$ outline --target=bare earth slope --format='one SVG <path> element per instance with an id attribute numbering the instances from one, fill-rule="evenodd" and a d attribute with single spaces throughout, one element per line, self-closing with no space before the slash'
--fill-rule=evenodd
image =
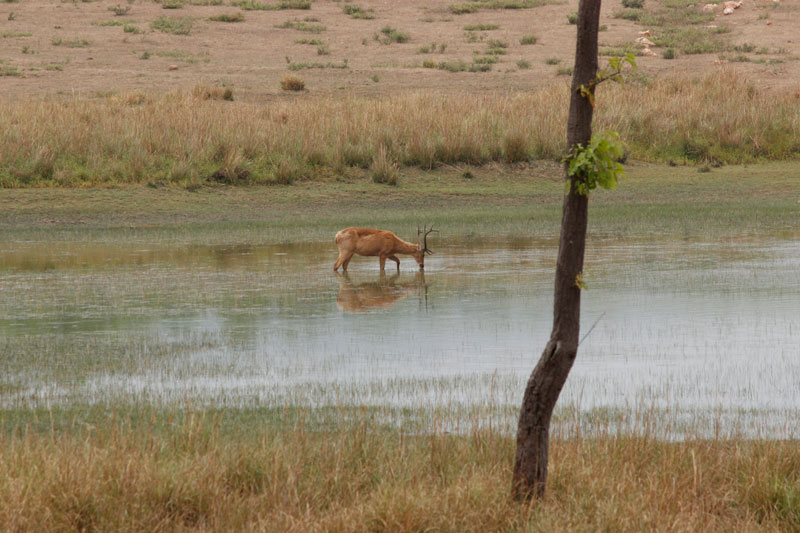
<path id="1" fill-rule="evenodd" d="M 453 4 L 445 0 L 391 2 L 387 0 L 363 0 L 356 4 L 319 0 L 308 3 L 309 9 L 262 9 L 279 5 L 276 0 L 249 3 L 249 11 L 226 0 L 224 5 L 196 5 L 170 0 L 159 3 L 149 0 L 69 2 L 54 0 L 4 0 L 0 5 L 0 89 L 4 97 L 38 94 L 97 96 L 115 92 L 190 89 L 200 84 L 233 87 L 237 99 L 257 99 L 282 93 L 279 82 L 288 75 L 301 77 L 310 93 L 334 93 L 351 90 L 368 95 L 406 89 L 426 89 L 483 91 L 524 89 L 567 79 L 572 62 L 575 28 L 566 17 L 577 8 L 577 0 L 554 3 L 523 9 L 490 9 L 490 0 Z M 762 86 L 797 87 L 800 81 L 799 42 L 800 1 L 748 0 L 730 16 L 723 15 L 721 6 L 705 17 L 700 7 L 683 0 L 647 0 L 644 10 L 624 10 L 618 0 L 603 3 L 601 52 L 640 51 L 634 42 L 640 31 L 650 29 L 656 57 L 638 57 L 640 68 L 647 76 L 665 72 L 703 72 L 731 62 Z M 192 23 L 187 35 L 163 32 L 152 24 L 163 17 Z M 352 18 L 344 6 L 358 7 L 371 18 Z M 238 22 L 212 21 L 219 14 L 244 18 Z M 489 72 L 450 72 L 483 64 Z M 699 39 L 699 49 L 682 51 L 694 37 Z M 692 35 L 674 33 L 691 21 Z M 674 48 L 677 58 L 664 59 L 665 49 Z M 456 15 L 460 5 L 478 11 Z M 521 44 L 525 36 L 535 36 L 535 44 Z M 294 27 L 279 27 L 288 21 L 304 23 Z M 506 6 L 524 4 L 510 0 Z"/>

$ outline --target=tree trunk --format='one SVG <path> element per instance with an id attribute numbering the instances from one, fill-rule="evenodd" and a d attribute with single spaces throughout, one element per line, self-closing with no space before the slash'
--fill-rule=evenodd
<path id="1" fill-rule="evenodd" d="M 551 337 L 528 381 L 522 402 L 517 434 L 517 446 L 512 485 L 513 496 L 518 499 L 544 496 L 548 462 L 549 428 L 553 410 L 576 356 L 579 340 L 580 294 L 581 290 L 576 281 L 583 268 L 588 212 L 588 197 L 577 194 L 571 185 L 564 201 L 555 280 L 554 305 L 554 319 Z M 586 146 L 590 139 L 593 108 L 588 98 L 581 95 L 580 86 L 592 87 L 597 73 L 597 39 L 601 0 L 580 0 L 577 28 L 577 43 L 568 122 L 567 141 L 568 150 L 579 143 Z"/>

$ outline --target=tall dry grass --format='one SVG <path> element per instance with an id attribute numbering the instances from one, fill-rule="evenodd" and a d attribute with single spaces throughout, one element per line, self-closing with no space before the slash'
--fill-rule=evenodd
<path id="1" fill-rule="evenodd" d="M 663 442 L 642 437 L 559 438 L 552 443 L 551 470 L 546 500 L 527 506 L 509 500 L 509 483 L 513 452 L 513 439 L 484 430 L 461 436 L 438 434 L 412 436 L 381 429 L 359 420 L 338 431 L 315 431 L 300 425 L 280 431 L 257 426 L 238 439 L 222 434 L 219 421 L 191 415 L 167 431 L 133 427 L 123 422 L 109 423 L 109 427 L 50 433 L 22 429 L 0 432 L 0 530 L 9 531 L 643 531 L 796 531 L 800 526 L 800 456 L 796 442 L 720 441 Z"/>
<path id="2" fill-rule="evenodd" d="M 202 98 L 203 91 L 163 94 L 132 94 L 101 99 L 33 99 L 0 102 L 0 187 L 151 182 L 201 183 L 221 176 L 227 182 L 289 182 L 356 167 L 369 168 L 382 153 L 401 166 L 431 167 L 440 164 L 560 158 L 564 148 L 568 90 L 565 83 L 518 94 L 422 93 L 396 94 L 380 98 L 358 96 L 279 99 L 259 105 Z M 734 163 L 797 157 L 800 152 L 800 93 L 796 91 L 772 91 L 758 88 L 731 70 L 721 70 L 701 78 L 677 77 L 619 87 L 603 86 L 599 92 L 597 129 L 616 129 L 629 145 L 632 157 L 657 161 Z"/>

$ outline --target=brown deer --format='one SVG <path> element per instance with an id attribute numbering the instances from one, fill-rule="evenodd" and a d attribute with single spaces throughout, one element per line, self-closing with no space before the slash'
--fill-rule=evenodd
<path id="1" fill-rule="evenodd" d="M 338 247 L 339 255 L 334 265 L 334 272 L 341 266 L 345 272 L 354 253 L 363 256 L 379 256 L 380 270 L 384 271 L 387 258 L 396 262 L 398 272 L 400 268 L 400 261 L 395 254 L 405 254 L 412 255 L 419 266 L 420 270 L 424 269 L 424 255 L 433 253 L 427 246 L 427 237 L 430 233 L 439 230 L 430 229 L 418 230 L 418 241 L 415 245 L 398 238 L 392 231 L 350 227 L 337 232 L 335 242 Z"/>

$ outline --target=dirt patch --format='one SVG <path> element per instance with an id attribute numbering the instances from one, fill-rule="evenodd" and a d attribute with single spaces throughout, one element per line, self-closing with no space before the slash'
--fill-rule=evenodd
<path id="1" fill-rule="evenodd" d="M 574 48 L 575 26 L 568 23 L 566 15 L 577 9 L 577 1 L 520 9 L 483 9 L 463 15 L 453 14 L 451 6 L 457 3 L 443 0 L 395 2 L 384 0 L 364 0 L 355 5 L 323 0 L 308 3 L 310 9 L 245 10 L 240 7 L 281 6 L 277 1 L 235 5 L 193 5 L 175 0 L 124 2 L 109 0 L 74 2 L 28 0 L 16 3 L 0 2 L 0 69 L 5 97 L 38 94 L 101 96 L 116 92 L 191 89 L 199 84 L 231 87 L 235 98 L 257 100 L 276 95 L 294 96 L 281 89 L 281 80 L 290 74 L 305 80 L 305 93 L 357 92 L 370 95 L 408 89 L 489 91 L 526 89 L 567 79 Z M 722 64 L 734 63 L 761 85 L 790 86 L 800 83 L 800 71 L 796 58 L 800 52 L 796 30 L 800 21 L 800 7 L 796 2 L 760 0 L 746 3 L 732 15 L 725 16 L 718 7 L 713 18 L 702 25 L 727 27 L 726 40 L 744 52 L 707 53 L 664 59 L 662 50 L 655 47 L 656 57 L 638 57 L 640 68 L 647 76 L 667 72 L 705 72 Z M 649 29 L 657 43 L 660 29 L 614 16 L 623 9 L 619 2 L 608 1 L 603 3 L 601 47 L 618 48 L 632 45 L 641 30 Z M 655 0 L 648 0 L 645 10 L 662 6 Z M 283 6 L 303 7 L 303 2 L 283 2 Z M 387 35 L 406 35 L 407 39 L 387 39 Z"/>

